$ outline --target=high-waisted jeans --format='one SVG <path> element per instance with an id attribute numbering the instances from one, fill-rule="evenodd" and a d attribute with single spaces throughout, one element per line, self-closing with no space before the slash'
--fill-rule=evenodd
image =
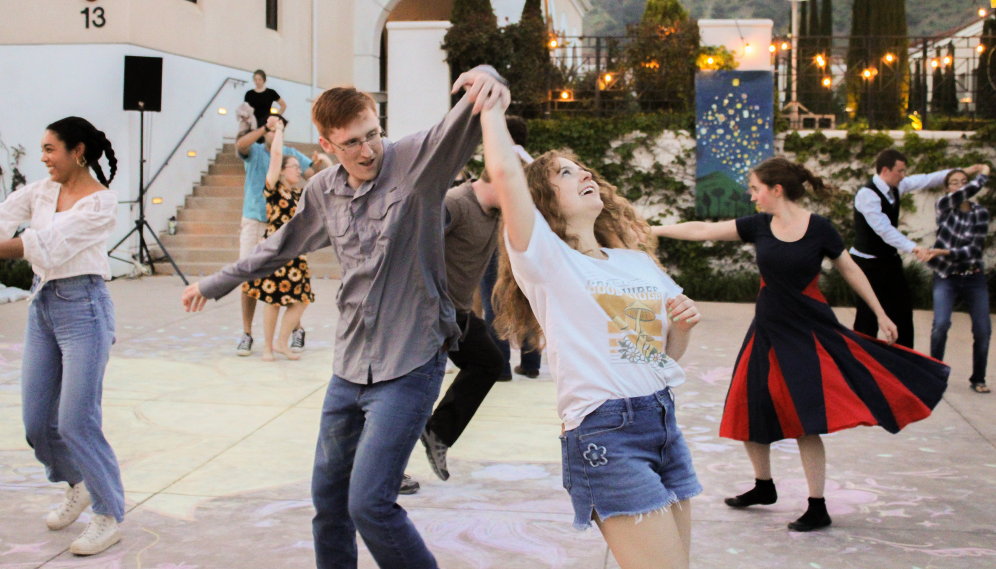
<path id="1" fill-rule="evenodd" d="M 123 520 L 125 503 L 120 471 L 114 452 L 103 434 L 101 403 L 103 378 L 114 336 L 115 319 L 113 303 L 101 277 L 93 274 L 46 282 L 38 291 L 29 309 L 22 369 L 22 403 L 27 442 L 34 450 L 36 458 L 45 466 L 48 478 L 51 482 L 67 482 L 72 485 L 84 481 L 92 498 L 94 513 L 113 517 L 119 522 Z"/>

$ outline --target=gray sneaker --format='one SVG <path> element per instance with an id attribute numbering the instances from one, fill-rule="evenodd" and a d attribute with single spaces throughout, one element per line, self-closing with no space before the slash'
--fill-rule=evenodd
<path id="1" fill-rule="evenodd" d="M 411 495 L 417 493 L 420 489 L 420 484 L 409 476 L 410 475 L 405 474 L 400 487 L 399 494 L 406 495 Z"/>
<path id="2" fill-rule="evenodd" d="M 292 332 L 290 348 L 291 352 L 295 353 L 299 353 L 303 351 L 305 346 L 305 330 L 302 328 L 297 328 Z"/>
<path id="3" fill-rule="evenodd" d="M 430 465 L 433 471 L 441 480 L 446 481 L 450 476 L 447 469 L 446 454 L 449 448 L 435 434 L 430 431 L 424 429 L 420 439 L 425 447 L 427 457 Z"/>
<path id="4" fill-rule="evenodd" d="M 253 338 L 249 333 L 244 334 L 237 347 L 236 352 L 239 356 L 249 356 L 251 353 L 253 342 Z"/>

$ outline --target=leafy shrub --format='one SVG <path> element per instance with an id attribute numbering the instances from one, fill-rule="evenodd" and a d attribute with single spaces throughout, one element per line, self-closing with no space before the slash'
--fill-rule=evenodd
<path id="1" fill-rule="evenodd" d="M 34 276 L 30 263 L 22 259 L 15 260 L 0 260 L 0 284 L 10 287 L 20 288 L 26 290 L 31 288 Z"/>

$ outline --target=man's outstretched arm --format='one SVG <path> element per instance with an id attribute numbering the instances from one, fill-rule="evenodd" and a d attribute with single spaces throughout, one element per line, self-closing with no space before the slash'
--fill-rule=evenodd
<path id="1" fill-rule="evenodd" d="M 196 283 L 189 285 L 183 293 L 182 301 L 186 311 L 198 311 L 205 305 L 207 299 L 219 299 L 244 282 L 267 276 L 298 256 L 329 246 L 331 242 L 324 225 L 320 210 L 320 197 L 318 189 L 309 184 L 298 205 L 296 214 L 275 233 L 257 246 L 249 255 Z M 310 193 L 314 195 L 315 205 L 307 208 L 305 196 Z"/>

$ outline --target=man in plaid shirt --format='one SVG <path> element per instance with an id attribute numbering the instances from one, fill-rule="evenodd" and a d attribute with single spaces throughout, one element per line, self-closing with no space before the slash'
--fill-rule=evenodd
<path id="1" fill-rule="evenodd" d="M 950 170 L 944 182 L 947 194 L 936 201 L 937 236 L 934 249 L 938 255 L 926 263 L 935 271 L 933 282 L 934 316 L 931 338 L 931 356 L 939 360 L 943 358 L 954 305 L 959 295 L 967 306 L 971 316 L 974 340 L 973 351 L 973 372 L 970 378 L 971 388 L 980 393 L 990 393 L 985 381 L 987 361 L 991 330 L 987 287 L 982 256 L 985 240 L 988 233 L 990 216 L 985 208 L 968 200 L 979 192 L 986 183 L 990 168 L 986 165 L 977 165 L 964 170 Z M 968 182 L 968 175 L 979 172 L 975 180 Z"/>

